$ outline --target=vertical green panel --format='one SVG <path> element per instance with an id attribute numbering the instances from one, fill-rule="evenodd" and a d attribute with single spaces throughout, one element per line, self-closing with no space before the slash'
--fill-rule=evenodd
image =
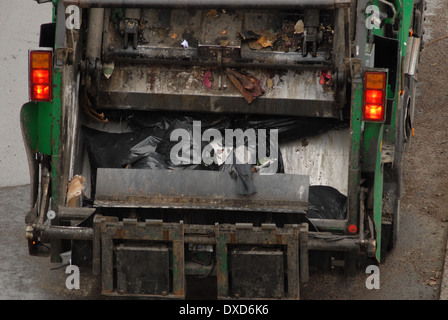
<path id="1" fill-rule="evenodd" d="M 44 154 L 51 155 L 52 153 L 51 147 L 52 133 L 53 103 L 47 102 L 42 102 L 38 104 L 38 148 L 39 152 Z"/>
<path id="2" fill-rule="evenodd" d="M 351 129 L 351 144 L 350 157 L 349 180 L 349 191 L 348 198 L 349 196 L 348 215 L 348 224 L 354 224 L 358 225 L 359 221 L 359 202 L 360 180 L 361 167 L 360 166 L 362 135 L 362 114 L 363 92 L 363 87 L 361 74 L 359 74 L 353 79 L 352 90 L 352 106 Z"/>
<path id="3" fill-rule="evenodd" d="M 379 263 L 380 259 L 381 245 L 381 231 L 382 213 L 383 191 L 383 176 L 382 153 L 382 148 L 384 128 L 384 124 L 378 123 L 366 122 L 363 139 L 362 157 L 363 161 L 363 169 L 369 172 L 374 172 L 373 188 L 374 198 L 373 208 L 376 233 L 377 248 L 376 257 Z"/>
<path id="4" fill-rule="evenodd" d="M 406 52 L 406 47 L 409 35 L 412 19 L 413 21 L 413 4 L 414 0 L 401 0 L 403 6 L 399 8 L 400 15 L 401 21 L 400 26 L 400 30 L 398 38 L 400 45 L 400 54 L 401 60 L 404 60 Z M 402 89 L 404 78 L 403 80 L 401 76 L 397 78 L 397 83 L 395 95 L 396 97 L 394 104 L 394 110 L 392 114 L 391 124 L 388 132 L 393 133 L 396 131 L 397 115 L 400 103 L 400 101 L 403 97 Z M 395 134 L 389 134 L 385 139 L 387 138 L 388 142 L 395 143 Z M 397 74 L 402 75 L 402 65 L 401 62 L 398 66 Z"/>
<path id="5" fill-rule="evenodd" d="M 409 35 L 409 34 L 411 23 L 413 19 L 414 0 L 400 0 L 403 2 L 401 26 L 400 39 L 402 51 L 401 53 L 404 58 L 406 50 L 406 45 Z"/>
<path id="6" fill-rule="evenodd" d="M 228 275 L 229 272 L 228 267 L 228 252 L 227 243 L 229 242 L 229 238 L 227 234 L 218 233 L 217 236 L 216 250 L 217 268 L 217 286 L 218 298 L 227 297 L 229 296 L 229 285 L 228 280 L 229 282 Z"/>
<path id="7" fill-rule="evenodd" d="M 20 117 L 22 131 L 24 142 L 28 151 L 36 154 L 38 151 L 38 124 L 37 120 L 38 116 L 38 103 L 32 102 L 28 102 L 22 106 Z"/>
<path id="8" fill-rule="evenodd" d="M 361 146 L 361 142 L 362 118 L 363 91 L 363 86 L 361 81 L 355 84 L 354 93 L 353 105 L 352 112 L 352 121 L 351 125 L 352 131 L 352 153 L 358 154 Z M 355 162 L 352 162 L 352 169 L 358 170 L 359 165 L 356 159 Z"/>
<path id="9" fill-rule="evenodd" d="M 403 0 L 399 1 L 396 1 L 397 19 L 401 19 L 399 25 L 400 29 L 398 35 L 398 40 L 400 45 L 400 49 L 399 56 L 404 59 L 406 52 L 406 47 L 409 35 L 411 25 L 413 18 L 413 14 L 414 4 L 415 0 Z M 402 78 L 398 76 L 397 81 L 396 92 L 392 93 L 397 97 L 394 102 L 393 107 L 391 122 L 386 133 L 384 138 L 387 142 L 392 144 L 395 143 L 395 134 L 396 128 L 397 114 L 400 102 L 403 96 L 401 95 L 402 85 Z M 397 74 L 402 75 L 402 66 L 399 62 L 398 67 Z"/>
<path id="10" fill-rule="evenodd" d="M 52 183 L 52 194 L 53 200 L 55 204 L 59 204 L 59 199 L 61 199 L 60 191 L 62 190 L 60 187 L 61 178 L 60 165 L 60 160 L 61 158 L 60 153 L 62 149 L 61 146 L 61 138 L 62 116 L 62 93 L 61 89 L 62 77 L 62 71 L 59 69 L 53 71 L 53 98 L 51 124 L 51 161 L 52 169 L 51 173 Z"/>
<path id="11" fill-rule="evenodd" d="M 52 1 L 53 7 L 53 22 L 56 22 L 56 11 L 59 0 L 54 0 Z"/>
<path id="12" fill-rule="evenodd" d="M 382 150 L 382 144 L 383 138 L 384 126 L 381 126 L 378 135 L 377 152 L 375 172 L 374 181 L 374 217 L 376 232 L 377 249 L 376 256 L 378 262 L 380 262 L 381 242 L 381 232 L 382 214 L 383 192 L 383 177 Z"/>

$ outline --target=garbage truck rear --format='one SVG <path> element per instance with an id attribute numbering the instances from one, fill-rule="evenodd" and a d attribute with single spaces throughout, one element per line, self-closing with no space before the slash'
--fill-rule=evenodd
<path id="1" fill-rule="evenodd" d="M 101 276 L 101 290 L 104 295 L 183 299 L 199 279 L 207 279 L 214 285 L 217 298 L 300 299 L 300 286 L 308 281 L 310 269 L 341 265 L 351 273 L 364 256 L 381 262 L 398 237 L 402 180 L 402 157 L 412 137 L 419 55 L 422 45 L 424 0 L 287 0 L 265 1 L 231 0 L 55 0 L 51 1 L 54 21 L 41 26 L 39 49 L 29 51 L 29 100 L 21 109 L 21 125 L 30 168 L 31 202 L 25 221 L 30 254 L 35 254 L 45 242 L 50 249 L 50 260 L 59 263 L 62 253 L 70 251 L 72 264 L 90 266 L 93 274 Z"/>

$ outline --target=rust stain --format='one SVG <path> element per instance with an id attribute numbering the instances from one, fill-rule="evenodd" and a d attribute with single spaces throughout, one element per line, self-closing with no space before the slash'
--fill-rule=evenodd
<path id="1" fill-rule="evenodd" d="M 283 244 L 283 236 L 280 234 L 275 234 L 275 238 L 276 244 Z"/>
<path id="2" fill-rule="evenodd" d="M 117 228 L 116 233 L 115 237 L 117 238 L 121 238 L 119 239 L 123 238 L 124 234 L 124 230 L 122 229 L 118 229 Z"/>

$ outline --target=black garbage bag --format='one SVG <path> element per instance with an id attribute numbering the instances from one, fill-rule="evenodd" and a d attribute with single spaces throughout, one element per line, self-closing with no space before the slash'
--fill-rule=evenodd
<path id="1" fill-rule="evenodd" d="M 127 159 L 123 163 L 124 168 L 129 165 L 133 168 L 138 169 L 167 169 L 168 165 L 165 160 L 163 156 L 159 154 L 155 151 L 157 146 L 161 140 L 161 138 L 154 136 L 150 136 L 145 139 L 134 146 L 130 149 L 130 153 Z"/>
<path id="2" fill-rule="evenodd" d="M 151 128 L 155 130 L 158 129 L 162 131 L 162 135 L 169 125 L 169 120 L 163 115 L 165 114 L 157 112 L 151 113 L 139 111 L 134 111 L 133 113 L 127 116 L 127 122 L 131 128 L 137 131 L 143 128 Z"/>
<path id="3" fill-rule="evenodd" d="M 278 130 L 278 136 L 279 142 L 285 142 L 293 140 L 315 136 L 332 129 L 344 128 L 348 126 L 347 121 L 337 119 L 329 118 L 296 117 L 284 117 L 261 115 L 252 115 L 234 120 L 234 125 L 241 128 L 265 129 L 270 130 L 274 129 Z"/>
<path id="4" fill-rule="evenodd" d="M 122 168 L 125 163 L 127 162 L 131 152 L 132 147 L 144 140 L 150 135 L 150 130 L 145 130 L 134 132 L 116 133 L 112 133 L 100 131 L 91 128 L 85 127 L 83 129 L 87 150 L 91 165 L 94 169 L 101 168 Z"/>
<path id="5" fill-rule="evenodd" d="M 342 220 L 346 218 L 347 208 L 347 197 L 334 188 L 329 186 L 309 186 L 309 205 L 307 214 L 307 218 L 326 219 L 331 219 Z"/>
<path id="6" fill-rule="evenodd" d="M 194 118 L 192 114 L 176 112 L 156 112 L 136 111 L 132 111 L 134 112 L 126 117 L 129 125 L 134 128 L 139 128 L 143 127 L 150 128 L 159 128 L 165 130 L 175 121 L 186 122 L 200 121 L 203 129 L 212 128 L 210 127 L 220 130 L 232 127 L 232 117 L 228 115 L 216 114 L 194 114 Z"/>

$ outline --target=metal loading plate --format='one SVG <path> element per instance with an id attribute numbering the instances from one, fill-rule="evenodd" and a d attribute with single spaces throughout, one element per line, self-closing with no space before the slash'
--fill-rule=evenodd
<path id="1" fill-rule="evenodd" d="M 291 0 L 292 10 L 262 8 L 246 9 L 219 10 L 203 8 L 182 9 L 175 6 L 166 8 L 140 8 L 136 17 L 128 12 L 118 24 L 114 11 L 107 10 L 104 23 L 107 30 L 104 34 L 102 47 L 103 77 L 99 78 L 97 109 L 125 109 L 154 111 L 161 110 L 234 114 L 261 114 L 335 118 L 340 118 L 345 102 L 343 74 L 345 53 L 343 49 L 345 30 L 338 10 L 325 10 L 298 8 Z M 136 28 L 126 31 L 128 23 Z M 231 76 L 231 72 L 238 73 L 237 77 Z"/>
<path id="2" fill-rule="evenodd" d="M 160 110 L 169 111 L 208 112 L 230 114 L 266 114 L 334 118 L 340 118 L 340 109 L 335 100 L 335 91 L 320 84 L 321 71 L 317 70 L 308 70 L 298 73 L 291 70 L 273 75 L 271 79 L 268 71 L 260 69 L 251 70 L 251 75 L 260 81 L 265 92 L 250 104 L 244 99 L 242 94 L 233 86 L 225 71 L 216 70 L 210 73 L 210 81 L 215 84 L 209 89 L 197 78 L 202 80 L 207 71 L 199 67 L 173 66 L 169 67 L 159 66 L 147 66 L 121 65 L 115 67 L 114 72 L 109 80 L 101 82 L 100 90 L 98 95 L 101 102 L 97 109 L 126 109 L 156 111 Z M 265 86 L 271 80 L 272 87 Z"/>
<path id="3" fill-rule="evenodd" d="M 237 182 L 226 172 L 219 172 L 200 170 L 156 170 L 134 169 L 110 169 L 100 168 L 97 172 L 97 180 L 96 193 L 94 205 L 98 207 L 127 207 L 150 208 L 206 209 L 295 213 L 304 213 L 308 206 L 308 199 L 309 177 L 301 175 L 291 175 L 283 174 L 265 175 L 253 174 L 253 181 L 257 192 L 252 195 L 238 195 L 237 190 Z"/>

